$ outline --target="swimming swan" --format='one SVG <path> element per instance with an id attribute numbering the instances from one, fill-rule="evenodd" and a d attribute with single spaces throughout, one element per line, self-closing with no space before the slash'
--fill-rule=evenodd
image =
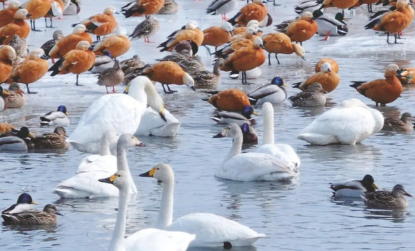
<path id="1" fill-rule="evenodd" d="M 93 155 L 85 157 L 78 169 L 76 175 L 66 180 L 62 181 L 54 191 L 57 194 L 62 198 L 86 198 L 109 197 L 115 197 L 119 196 L 119 190 L 114 186 L 99 182 L 98 179 L 105 178 L 113 174 L 117 171 L 117 167 L 126 168 L 122 166 L 128 165 L 125 148 L 128 145 L 123 145 L 121 140 L 117 146 L 117 157 L 111 155 L 109 148 L 110 144 L 114 141 L 117 141 L 118 136 L 111 132 L 106 132 L 101 140 L 102 148 L 101 155 Z M 135 194 L 137 191 L 135 184 L 130 176 L 130 193 Z M 138 145 L 140 142 L 136 142 Z"/>
<path id="2" fill-rule="evenodd" d="M 98 181 L 112 184 L 119 189 L 120 193 L 118 210 L 116 224 L 108 251 L 128 251 L 132 250 L 137 251 L 184 251 L 187 249 L 188 245 L 195 237 L 194 235 L 182 232 L 173 232 L 151 228 L 142 230 L 135 233 L 124 239 L 126 226 L 126 219 L 128 199 L 130 192 L 129 186 L 130 178 L 130 173 L 128 165 L 118 166 L 118 171 L 108 178 L 101 179 Z M 118 147 L 122 147 L 131 146 L 137 143 L 138 140 L 130 134 L 123 134 L 118 141 Z"/>
<path id="3" fill-rule="evenodd" d="M 199 213 L 189 214 L 182 217 L 173 222 L 173 211 L 174 173 L 171 167 L 167 164 L 161 163 L 145 173 L 138 175 L 142 177 L 152 177 L 162 182 L 163 188 L 160 211 L 157 224 L 157 228 L 173 231 L 181 231 L 196 235 L 196 239 L 190 243 L 190 247 L 221 247 L 228 249 L 238 246 L 250 246 L 260 238 L 265 237 L 265 234 L 260 234 L 250 228 L 239 223 L 214 214 L 206 213 Z"/>
<path id="4" fill-rule="evenodd" d="M 299 168 L 285 160 L 279 159 L 269 154 L 253 152 L 241 154 L 241 149 L 243 140 L 243 136 L 241 130 L 237 124 L 231 124 L 221 132 L 213 138 L 228 137 L 233 138 L 233 145 L 227 156 L 222 163 L 221 167 L 216 170 L 215 175 L 216 177 L 238 181 L 257 181 L 286 180 L 298 176 L 299 172 Z"/>
<path id="5" fill-rule="evenodd" d="M 85 152 L 98 153 L 100 148 L 99 144 L 103 134 L 107 131 L 113 131 L 119 134 L 127 133 L 134 134 L 139 126 L 143 115 L 148 105 L 156 110 L 161 118 L 165 120 L 163 99 L 158 94 L 152 82 L 147 77 L 139 76 L 132 80 L 127 87 L 128 95 L 122 94 L 117 94 L 105 95 L 94 101 L 91 105 L 85 112 L 81 118 L 76 129 L 71 134 L 68 141 L 77 149 Z M 142 123 L 149 123 L 143 120 Z"/>
<path id="6" fill-rule="evenodd" d="M 274 144 L 274 109 L 271 103 L 265 102 L 262 107 L 263 125 L 264 130 L 263 131 L 263 145 L 256 150 L 256 152 L 261 153 L 269 154 L 279 159 L 284 160 L 288 162 L 293 164 L 295 168 L 299 168 L 301 163 L 299 158 L 295 151 L 290 145 L 286 144 Z"/>
<path id="7" fill-rule="evenodd" d="M 297 138 L 316 145 L 339 144 L 347 144 L 354 145 L 364 140 L 373 134 L 378 132 L 382 129 L 384 122 L 384 117 L 380 112 L 365 105 L 364 103 L 357 99 L 350 99 L 342 102 L 339 107 L 334 108 L 324 113 L 318 117 L 310 124 L 305 128 Z"/>

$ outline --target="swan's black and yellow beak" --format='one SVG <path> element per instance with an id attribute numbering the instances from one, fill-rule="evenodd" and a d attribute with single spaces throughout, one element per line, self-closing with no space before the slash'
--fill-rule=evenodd
<path id="1" fill-rule="evenodd" d="M 162 119 L 166 122 L 167 122 L 167 120 L 165 116 L 165 109 L 164 105 L 163 105 L 161 110 L 159 114 Z"/>
<path id="2" fill-rule="evenodd" d="M 157 168 L 156 169 L 155 167 L 150 170 L 150 171 L 140 174 L 139 177 L 154 177 L 154 173 L 156 172 Z"/>
<path id="3" fill-rule="evenodd" d="M 114 184 L 114 182 L 119 175 L 114 174 L 114 175 L 111 176 L 107 178 L 100 179 L 97 181 L 105 183 Z"/>

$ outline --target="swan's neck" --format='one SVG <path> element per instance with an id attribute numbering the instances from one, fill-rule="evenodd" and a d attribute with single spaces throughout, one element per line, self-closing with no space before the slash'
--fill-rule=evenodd
<path id="1" fill-rule="evenodd" d="M 239 129 L 236 133 L 236 135 L 233 139 L 233 144 L 231 149 L 224 161 L 225 162 L 227 161 L 236 155 L 240 154 L 241 152 L 243 141 L 243 136 L 241 131 Z"/>
<path id="2" fill-rule="evenodd" d="M 104 156 L 107 155 L 111 155 L 110 146 L 109 138 L 106 136 L 104 136 L 104 138 L 101 142 L 101 150 L 100 155 Z"/>
<path id="3" fill-rule="evenodd" d="M 128 95 L 129 95 L 141 103 L 145 104 L 146 107 L 147 103 L 147 95 L 145 91 L 144 90 L 145 87 L 141 84 L 137 85 L 131 85 L 130 88 Z"/>
<path id="4" fill-rule="evenodd" d="M 172 181 L 163 182 L 163 189 L 161 202 L 161 206 L 158 218 L 157 224 L 157 228 L 162 229 L 164 229 L 171 225 L 173 220 L 173 198 L 174 184 L 174 180 Z"/>
<path id="5" fill-rule="evenodd" d="M 120 192 L 119 197 L 119 201 L 118 210 L 115 228 L 113 234 L 110 245 L 108 250 L 111 251 L 123 251 L 124 249 L 123 242 L 125 233 L 126 223 L 126 219 L 128 199 L 129 192 L 128 189 L 121 189 Z"/>
<path id="6" fill-rule="evenodd" d="M 123 170 L 127 173 L 129 181 L 129 185 L 131 194 L 135 194 L 137 193 L 137 189 L 134 182 L 130 172 L 126 155 L 126 149 L 123 147 L 117 147 L 117 167 L 118 171 Z"/>
<path id="7" fill-rule="evenodd" d="M 263 118 L 264 126 L 263 124 L 264 129 L 263 138 L 263 144 L 274 144 L 274 120 L 273 113 L 267 112 L 266 113 L 262 115 L 264 116 Z"/>

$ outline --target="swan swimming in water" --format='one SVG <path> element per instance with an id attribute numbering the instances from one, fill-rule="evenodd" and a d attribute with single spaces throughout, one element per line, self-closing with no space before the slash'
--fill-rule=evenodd
<path id="1" fill-rule="evenodd" d="M 128 203 L 128 198 L 132 191 L 129 188 L 129 183 L 131 180 L 131 176 L 127 162 L 123 162 L 122 165 L 118 165 L 118 169 L 116 173 L 107 178 L 99 179 L 100 182 L 111 184 L 118 188 L 120 192 L 116 224 L 108 251 L 185 251 L 191 241 L 195 239 L 195 235 L 182 232 L 166 231 L 152 228 L 144 229 L 134 233 L 126 238 L 124 239 L 126 227 L 126 218 Z M 136 145 L 140 142 L 132 134 L 123 134 L 118 141 L 117 148 L 118 152 L 122 152 L 126 147 Z"/>
<path id="2" fill-rule="evenodd" d="M 196 213 L 183 216 L 173 222 L 173 196 L 175 179 L 173 170 L 169 165 L 162 163 L 156 166 L 149 171 L 139 175 L 142 177 L 152 177 L 162 182 L 163 186 L 162 199 L 157 225 L 158 228 L 173 231 L 181 231 L 196 235 L 196 239 L 190 243 L 190 247 L 222 247 L 226 249 L 239 246 L 250 246 L 260 238 L 265 237 L 265 234 L 260 234 L 250 228 L 239 223 L 214 214 L 206 213 Z"/>
<path id="3" fill-rule="evenodd" d="M 297 137 L 297 138 L 308 142 L 315 145 L 344 144 L 354 145 L 364 140 L 373 134 L 377 133 L 382 129 L 384 122 L 384 117 L 378 110 L 370 108 L 358 99 L 344 100 L 339 106 L 324 113 L 318 117 L 301 132 Z"/>

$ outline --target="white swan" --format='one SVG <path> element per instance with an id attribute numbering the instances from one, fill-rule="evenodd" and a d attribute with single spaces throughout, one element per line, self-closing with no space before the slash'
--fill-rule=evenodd
<path id="1" fill-rule="evenodd" d="M 365 105 L 364 103 L 357 99 L 350 99 L 342 102 L 339 107 L 334 108 L 324 113 L 318 117 L 310 124 L 305 128 L 297 138 L 316 145 L 339 144 L 347 144 L 354 145 L 364 140 L 373 134 L 378 132 L 382 129 L 384 122 L 384 117 L 380 112 Z"/>
<path id="2" fill-rule="evenodd" d="M 81 118 L 76 129 L 73 131 L 68 140 L 76 149 L 87 152 L 96 153 L 100 150 L 99 143 L 102 136 L 106 131 L 113 131 L 119 134 L 127 133 L 134 134 L 141 123 L 141 118 L 147 108 L 147 104 L 156 110 L 160 116 L 165 120 L 164 113 L 164 106 L 162 98 L 158 94 L 152 82 L 147 77 L 139 76 L 132 80 L 127 87 L 128 95 L 122 94 L 117 94 L 105 95 L 94 101 L 91 105 L 85 112 Z M 143 123 L 147 123 L 145 120 Z"/>
<path id="3" fill-rule="evenodd" d="M 241 149 L 243 141 L 243 136 L 241 130 L 237 124 L 231 124 L 221 132 L 213 138 L 225 137 L 229 137 L 233 138 L 233 145 L 227 156 L 222 163 L 221 167 L 216 170 L 215 175 L 216 177 L 238 181 L 254 181 L 286 180 L 298 176 L 299 172 L 299 169 L 291 163 L 285 160 L 279 159 L 269 154 L 253 152 L 241 154 Z"/>
<path id="4" fill-rule="evenodd" d="M 264 234 L 260 234 L 250 228 L 239 223 L 214 214 L 206 213 L 201 213 L 189 214 L 182 217 L 173 222 L 173 211 L 174 173 L 171 167 L 167 164 L 161 163 L 149 171 L 138 176 L 144 177 L 153 177 L 158 180 L 162 181 L 163 189 L 161 203 L 161 208 L 158 219 L 157 226 L 158 228 L 176 231 L 181 231 L 196 235 L 196 239 L 190 243 L 190 247 L 223 247 L 227 249 L 238 246 L 251 246 L 257 240 L 265 236 Z"/>
<path id="5" fill-rule="evenodd" d="M 191 241 L 195 239 L 194 235 L 182 232 L 175 232 L 156 229 L 151 228 L 142 230 L 135 233 L 124 239 L 126 224 L 126 219 L 128 199 L 130 192 L 129 186 L 130 178 L 130 173 L 128 165 L 120 165 L 116 173 L 109 178 L 101 179 L 98 181 L 112 184 L 119 189 L 120 193 L 118 210 L 116 224 L 108 251 L 128 251 L 132 250 L 137 251 L 185 251 Z M 138 140 L 130 134 L 123 134 L 118 141 L 118 150 L 125 149 L 125 147 L 136 144 Z"/>
<path id="6" fill-rule="evenodd" d="M 109 197 L 114 197 L 119 196 L 119 190 L 114 186 L 99 182 L 98 179 L 108 177 L 116 172 L 118 166 L 128 165 L 125 151 L 125 147 L 118 147 L 117 157 L 111 155 L 109 148 L 110 144 L 118 139 L 118 136 L 111 132 L 106 132 L 101 140 L 102 148 L 101 155 L 92 155 L 84 158 L 79 167 L 76 175 L 66 180 L 62 181 L 54 191 L 57 194 L 62 198 L 86 198 Z M 130 187 L 130 193 L 135 194 L 137 190 L 132 178 L 130 174 L 130 180 L 128 183 Z"/>
<path id="7" fill-rule="evenodd" d="M 172 137 L 176 135 L 180 127 L 181 123 L 166 109 L 164 110 L 164 114 L 166 121 L 162 119 L 157 111 L 150 107 L 148 107 L 145 111 L 142 117 L 142 121 L 146 123 L 140 123 L 139 127 L 135 133 L 135 135 L 153 136 L 166 137 Z"/>
<path id="8" fill-rule="evenodd" d="M 269 154 L 279 159 L 284 160 L 294 165 L 294 167 L 299 168 L 301 163 L 299 158 L 295 151 L 290 145 L 286 144 L 274 144 L 274 109 L 271 103 L 265 102 L 262 107 L 263 125 L 263 144 L 261 147 L 257 148 L 256 152 L 261 153 Z"/>

